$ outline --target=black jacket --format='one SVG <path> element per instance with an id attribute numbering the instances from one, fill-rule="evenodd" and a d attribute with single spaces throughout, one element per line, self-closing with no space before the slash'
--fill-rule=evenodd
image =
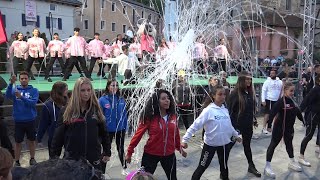
<path id="1" fill-rule="evenodd" d="M 239 113 L 240 106 L 239 103 L 239 97 L 238 92 L 234 91 L 232 91 L 227 101 L 227 107 L 229 111 L 233 127 L 236 129 L 248 130 L 253 128 L 253 123 L 255 108 L 255 102 L 253 97 L 254 96 L 242 91 L 243 98 L 244 96 L 245 102 L 244 111 Z"/>
<path id="2" fill-rule="evenodd" d="M 275 103 L 269 115 L 268 126 L 268 128 L 271 128 L 274 117 L 277 116 L 275 121 L 274 124 L 274 128 L 280 128 L 280 129 L 284 130 L 288 130 L 293 132 L 293 125 L 294 127 L 296 117 L 302 121 L 303 121 L 303 117 L 300 110 L 295 104 L 291 98 L 286 97 L 282 97 Z M 283 129 L 281 128 L 285 127 L 285 129 Z"/>
<path id="3" fill-rule="evenodd" d="M 101 159 L 101 144 L 103 148 L 103 155 L 111 157 L 111 146 L 108 134 L 105 127 L 105 122 L 101 123 L 97 121 L 97 115 L 90 111 L 85 119 L 85 112 L 79 118 L 71 120 L 74 122 L 68 124 L 63 122 L 63 115 L 65 111 L 65 108 L 62 108 L 57 124 L 57 127 L 54 134 L 51 147 L 53 155 L 60 157 L 62 145 L 65 149 L 65 157 L 76 160 L 84 158 L 88 160 L 91 163 L 100 159 Z"/>
<path id="4" fill-rule="evenodd" d="M 185 81 L 180 81 L 178 80 L 173 82 L 173 88 L 172 92 L 175 98 L 176 104 L 179 106 L 190 106 L 191 104 L 191 92 L 190 85 Z"/>
<path id="5" fill-rule="evenodd" d="M 320 87 L 319 85 L 315 85 L 317 86 L 313 87 L 303 100 L 300 106 L 301 111 L 305 111 L 306 113 L 311 111 L 312 112 L 316 113 L 320 113 Z"/>

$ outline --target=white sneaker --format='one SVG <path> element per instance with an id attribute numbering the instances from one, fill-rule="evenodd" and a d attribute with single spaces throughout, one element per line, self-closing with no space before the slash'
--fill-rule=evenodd
<path id="1" fill-rule="evenodd" d="M 264 170 L 264 174 L 269 177 L 272 178 L 276 178 L 276 176 L 271 167 L 267 167 L 267 165 Z"/>
<path id="2" fill-rule="evenodd" d="M 263 128 L 262 131 L 263 134 L 268 135 L 269 135 L 269 133 L 266 128 Z"/>
<path id="3" fill-rule="evenodd" d="M 302 165 L 309 167 L 311 167 L 311 166 L 310 162 L 304 160 L 306 159 L 302 158 L 299 157 L 298 162 Z"/>
<path id="4" fill-rule="evenodd" d="M 126 176 L 130 173 L 126 170 L 128 169 L 122 169 L 121 175 L 122 174 L 124 176 Z"/>
<path id="5" fill-rule="evenodd" d="M 259 135 L 255 134 L 253 134 L 252 137 L 252 139 L 259 139 Z"/>
<path id="6" fill-rule="evenodd" d="M 288 166 L 288 168 L 289 168 L 295 171 L 300 172 L 302 171 L 302 169 L 300 165 L 296 162 L 295 161 L 291 161 Z"/>
<path id="7" fill-rule="evenodd" d="M 204 143 L 203 142 L 200 144 L 200 148 L 203 149 Z"/>
<path id="8" fill-rule="evenodd" d="M 103 180 L 111 180 L 111 177 L 106 173 L 107 174 L 103 174 L 102 176 Z"/>
<path id="9" fill-rule="evenodd" d="M 316 146 L 315 152 L 318 153 L 320 153 L 320 147 L 318 146 Z"/>

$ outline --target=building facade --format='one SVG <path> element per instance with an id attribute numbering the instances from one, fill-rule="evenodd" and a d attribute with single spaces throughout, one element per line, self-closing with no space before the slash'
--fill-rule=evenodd
<path id="1" fill-rule="evenodd" d="M 56 32 L 59 33 L 61 39 L 67 38 L 71 35 L 73 35 L 74 19 L 74 11 L 76 7 L 80 7 L 82 3 L 76 0 L 25 0 L 0 0 L 0 10 L 3 16 L 5 23 L 6 32 L 9 39 L 11 33 L 17 32 L 21 32 L 25 35 L 28 31 L 32 36 L 32 30 L 37 27 L 41 32 L 46 34 L 47 39 L 51 39 L 50 30 L 52 35 Z M 34 19 L 30 21 L 26 15 L 26 12 L 32 12 Z M 26 5 L 31 2 L 31 10 Z"/>
<path id="2" fill-rule="evenodd" d="M 177 33 L 178 19 L 178 13 L 179 11 L 178 6 L 179 0 L 167 0 L 165 1 L 164 14 L 164 23 L 165 21 L 164 35 L 168 41 L 169 39 L 169 38 L 171 35 L 174 41 L 175 39 L 175 33 Z"/>
<path id="3" fill-rule="evenodd" d="M 132 0 L 89 0 L 84 4 L 83 8 L 80 8 L 75 11 L 76 22 L 75 24 L 81 29 L 80 34 L 87 39 L 93 38 L 95 32 L 99 33 L 101 40 L 109 39 L 111 41 L 115 40 L 117 34 L 125 34 L 130 26 L 134 34 L 137 29 L 137 24 L 139 19 L 143 18 L 147 19 L 149 17 L 151 22 L 155 27 L 157 31 L 157 36 L 162 36 L 163 24 L 163 20 L 158 12 L 154 9 Z"/>

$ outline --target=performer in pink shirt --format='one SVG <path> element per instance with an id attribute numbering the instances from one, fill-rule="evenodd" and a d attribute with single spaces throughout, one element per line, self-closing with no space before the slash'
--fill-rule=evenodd
<path id="1" fill-rule="evenodd" d="M 135 35 L 133 39 L 134 42 L 131 44 L 130 44 L 129 48 L 129 52 L 132 53 L 136 55 L 140 63 L 142 57 L 141 46 L 141 45 L 138 40 L 137 36 Z"/>
<path id="2" fill-rule="evenodd" d="M 70 62 L 71 52 L 70 54 L 70 49 L 66 49 L 64 53 L 65 61 L 65 65 L 64 63 L 65 70 L 63 74 L 62 73 L 62 78 L 66 72 L 65 73 L 66 69 L 66 68 Z M 73 66 L 75 66 L 80 75 L 80 77 L 84 77 L 83 73 L 82 72 L 78 62 Z M 68 80 L 71 75 L 71 73 L 70 73 L 67 78 Z"/>
<path id="3" fill-rule="evenodd" d="M 122 41 L 122 36 L 123 35 L 119 34 L 118 33 L 116 41 L 114 42 L 112 46 L 114 49 L 114 56 L 116 57 L 120 55 L 122 52 L 123 54 L 122 47 L 124 45 L 126 44 Z"/>
<path id="4" fill-rule="evenodd" d="M 80 65 L 86 77 L 90 79 L 92 82 L 92 79 L 88 70 L 87 70 L 85 58 L 87 48 L 87 44 L 84 38 L 80 36 L 79 35 L 80 28 L 74 28 L 74 36 L 70 37 L 66 43 L 66 48 L 71 50 L 70 51 L 71 57 L 66 68 L 66 70 L 64 76 L 63 81 L 67 81 L 66 80 L 70 74 L 73 68 L 76 63 L 80 63 Z"/>
<path id="5" fill-rule="evenodd" d="M 47 51 L 50 55 L 50 59 L 49 63 L 46 68 L 45 75 L 45 80 L 48 80 L 48 82 L 52 82 L 51 78 L 49 76 L 50 70 L 51 70 L 54 63 L 56 59 L 57 59 L 61 67 L 61 70 L 63 74 L 65 70 L 64 63 L 62 57 L 63 56 L 64 46 L 63 42 L 59 40 L 59 35 L 58 33 L 54 33 L 54 37 L 53 35 L 54 40 L 50 41 L 47 48 Z"/>
<path id="6" fill-rule="evenodd" d="M 225 71 L 227 72 L 226 67 L 227 57 L 228 59 L 229 54 L 227 49 L 225 45 L 225 41 L 224 38 L 222 38 L 219 40 L 219 44 L 214 50 L 214 56 L 218 63 L 220 70 Z"/>
<path id="7" fill-rule="evenodd" d="M 113 54 L 114 49 L 112 45 L 110 45 L 109 39 L 106 39 L 105 42 L 105 51 L 103 55 L 103 59 L 105 60 L 106 59 L 112 58 L 114 55 L 113 56 L 114 52 Z M 105 66 L 108 66 L 108 71 L 110 71 L 112 66 L 111 64 L 104 64 L 103 62 L 99 62 L 99 68 L 102 68 L 103 72 L 103 74 L 105 74 L 104 71 Z M 102 76 L 106 79 L 108 78 L 104 76 L 106 75 Z M 100 73 L 99 71 L 98 73 Z M 98 75 L 99 77 L 99 74 Z"/>
<path id="8" fill-rule="evenodd" d="M 46 47 L 45 43 L 43 39 L 39 37 L 40 32 L 39 31 L 37 28 L 33 29 L 33 37 L 28 39 L 27 43 L 28 45 L 28 51 L 29 57 L 28 57 L 26 70 L 30 75 L 32 65 L 34 61 L 38 61 L 38 62 L 40 65 L 43 60 L 45 55 Z M 31 80 L 35 80 L 34 76 L 32 74 L 31 79 Z"/>
<path id="9" fill-rule="evenodd" d="M 208 57 L 208 54 L 206 50 L 205 46 L 203 42 L 203 38 L 202 36 L 198 36 L 196 40 L 196 41 L 193 53 L 193 58 L 194 70 L 196 70 L 199 72 L 197 73 L 204 74 L 205 72 L 205 62 Z"/>
<path id="10" fill-rule="evenodd" d="M 97 60 L 102 60 L 102 57 L 105 51 L 105 48 L 103 43 L 99 38 L 100 34 L 99 33 L 95 33 L 94 35 L 94 39 L 90 41 L 89 46 L 88 44 L 89 50 L 89 51 L 91 58 L 89 70 L 90 77 L 91 76 L 93 69 Z M 100 65 L 99 68 L 100 66 L 98 74 L 102 72 L 102 76 L 104 76 L 105 75 L 103 71 L 103 68 L 102 70 Z"/>
<path id="11" fill-rule="evenodd" d="M 24 70 L 26 70 L 27 64 L 26 57 L 27 59 L 27 53 L 28 47 L 27 42 L 23 41 L 24 36 L 23 35 L 23 34 L 19 32 L 17 38 L 11 45 L 9 49 L 7 57 L 10 58 L 13 53 L 13 72 L 11 72 L 17 76 L 18 72 L 18 67 L 19 63 L 22 63 L 24 68 Z"/>
<path id="12" fill-rule="evenodd" d="M 168 44 L 166 42 L 165 38 L 162 38 L 161 41 L 161 43 L 159 47 L 158 46 L 157 54 L 159 58 L 157 59 L 160 61 L 165 59 L 169 50 Z"/>

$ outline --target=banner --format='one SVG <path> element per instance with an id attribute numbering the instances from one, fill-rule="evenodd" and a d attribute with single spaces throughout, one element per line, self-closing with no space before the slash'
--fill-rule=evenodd
<path id="1" fill-rule="evenodd" d="M 4 27 L 4 23 L 2 17 L 1 10 L 0 13 L 0 44 L 8 41 L 7 40 L 6 32 Z"/>
<path id="2" fill-rule="evenodd" d="M 36 2 L 33 0 L 25 0 L 25 15 L 26 21 L 30 21 L 37 22 L 36 6 Z"/>

